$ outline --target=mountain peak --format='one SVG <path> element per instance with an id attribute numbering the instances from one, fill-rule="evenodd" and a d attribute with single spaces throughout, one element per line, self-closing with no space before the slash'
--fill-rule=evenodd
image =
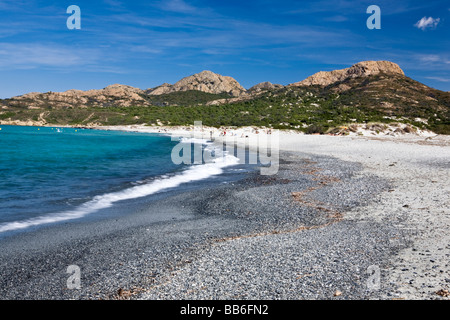
<path id="1" fill-rule="evenodd" d="M 260 92 L 264 90 L 269 90 L 282 88 L 283 86 L 284 85 L 276 84 L 272 84 L 271 82 L 265 81 L 267 82 L 262 82 L 256 85 L 255 85 L 248 90 L 250 92 Z"/>
<path id="2" fill-rule="evenodd" d="M 365 61 L 357 63 L 348 69 L 348 74 L 355 74 L 356 76 L 363 75 L 377 74 L 383 72 L 385 73 L 405 75 L 403 71 L 398 64 L 388 61 Z"/>
<path id="3" fill-rule="evenodd" d="M 300 86 L 317 85 L 326 86 L 336 82 L 345 80 L 351 78 L 364 77 L 381 73 L 405 75 L 404 74 L 403 70 L 395 63 L 388 61 L 364 61 L 357 63 L 350 67 L 345 69 L 330 71 L 321 71 L 299 82 L 291 84 L 291 86 Z"/>
<path id="4" fill-rule="evenodd" d="M 201 71 L 202 72 L 195 74 L 197 75 L 208 76 L 217 75 L 219 75 L 209 70 L 205 70 Z"/>
<path id="5" fill-rule="evenodd" d="M 105 89 L 128 89 L 135 90 L 136 88 L 126 85 L 120 84 L 113 84 L 111 85 L 110 85 L 104 88 Z"/>
<path id="6" fill-rule="evenodd" d="M 165 84 L 147 92 L 152 95 L 157 95 L 180 91 L 188 91 L 192 90 L 215 94 L 226 93 L 230 94 L 232 96 L 238 96 L 246 91 L 236 80 L 231 77 L 218 74 L 208 70 L 203 71 L 184 78 L 180 80 L 173 85 Z"/>

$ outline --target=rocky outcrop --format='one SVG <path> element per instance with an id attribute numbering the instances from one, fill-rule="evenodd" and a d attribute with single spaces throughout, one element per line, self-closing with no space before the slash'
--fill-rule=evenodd
<path id="1" fill-rule="evenodd" d="M 82 95 L 87 96 L 99 96 L 110 97 L 127 98 L 133 100 L 144 100 L 141 95 L 144 93 L 143 90 L 129 86 L 125 85 L 118 84 L 114 84 L 100 90 L 91 90 L 87 91 Z"/>
<path id="2" fill-rule="evenodd" d="M 44 106 L 50 105 L 55 108 L 74 107 L 115 105 L 128 106 L 137 104 L 142 105 L 148 105 L 147 101 L 141 96 L 145 93 L 140 89 L 129 86 L 118 84 L 114 84 L 103 89 L 95 90 L 97 89 L 85 91 L 72 89 L 64 92 L 29 93 L 24 95 L 13 98 L 10 104 L 15 105 L 27 105 L 28 109 L 38 108 Z"/>
<path id="3" fill-rule="evenodd" d="M 252 87 L 247 91 L 250 93 L 258 93 L 267 90 L 279 89 L 284 87 L 283 85 L 277 84 L 273 84 L 270 82 L 262 82 Z"/>
<path id="4" fill-rule="evenodd" d="M 24 126 L 43 126 L 47 125 L 47 122 L 45 121 L 39 121 L 27 120 L 23 121 L 19 120 L 0 120 L 0 125 L 5 125 Z"/>
<path id="5" fill-rule="evenodd" d="M 149 89 L 146 90 L 145 93 L 151 95 L 158 95 L 165 94 L 171 92 L 171 87 L 172 89 L 173 85 L 166 83 L 163 84 L 155 88 Z"/>
<path id="6" fill-rule="evenodd" d="M 223 104 L 241 102 L 250 100 L 265 92 L 269 90 L 280 89 L 285 86 L 278 84 L 273 84 L 270 82 L 262 82 L 252 87 L 248 90 L 246 92 L 242 92 L 239 96 L 226 99 L 220 99 L 207 102 L 206 105 L 219 105 Z"/>
<path id="7" fill-rule="evenodd" d="M 173 92 L 195 90 L 214 94 L 227 93 L 236 97 L 246 92 L 246 90 L 234 79 L 232 77 L 219 75 L 210 71 L 205 71 L 186 77 L 182 79 L 173 85 L 164 84 L 152 90 L 148 90 L 146 94 L 155 95 L 159 95 Z"/>
<path id="8" fill-rule="evenodd" d="M 363 77 L 371 75 L 375 75 L 380 73 L 405 75 L 404 73 L 398 65 L 389 61 L 362 61 L 346 69 L 336 70 L 327 72 L 321 71 L 311 76 L 304 80 L 290 85 L 291 86 L 304 86 L 315 85 L 326 86 L 336 82 L 343 81 L 350 78 Z"/>
<path id="9" fill-rule="evenodd" d="M 190 91 L 197 91 L 214 94 L 228 93 L 229 97 L 221 97 L 217 100 L 204 102 L 211 105 L 236 102 L 249 100 L 269 90 L 282 89 L 283 85 L 266 82 L 260 83 L 247 90 L 240 85 L 236 80 L 228 76 L 223 76 L 210 71 L 202 71 L 202 72 L 186 77 L 173 84 L 165 83 L 155 88 L 144 90 L 125 85 L 115 84 L 99 90 L 93 90 L 83 91 L 74 89 L 63 92 L 31 93 L 5 100 L 6 107 L 18 107 L 30 109 L 53 108 L 73 108 L 123 106 L 131 106 L 168 105 L 172 102 L 157 101 L 152 97 L 175 92 Z M 397 64 L 387 61 L 363 61 L 345 69 L 326 72 L 322 71 L 315 74 L 300 82 L 294 83 L 288 86 L 301 86 L 318 85 L 325 86 L 351 78 L 364 77 L 381 73 L 405 75 Z M 335 90 L 344 91 L 351 89 L 348 83 L 340 83 Z"/>

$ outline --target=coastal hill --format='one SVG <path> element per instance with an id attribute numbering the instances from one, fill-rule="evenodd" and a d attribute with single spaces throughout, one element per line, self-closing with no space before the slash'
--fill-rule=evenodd
<path id="1" fill-rule="evenodd" d="M 202 72 L 186 77 L 173 84 L 165 83 L 156 87 L 143 90 L 125 85 L 117 84 L 111 85 L 103 89 L 83 91 L 74 89 L 63 92 L 30 93 L 8 99 L 10 105 L 27 105 L 29 109 L 50 106 L 54 108 L 127 106 L 138 105 L 144 106 L 155 105 L 174 105 L 178 102 L 182 105 L 196 103 L 205 103 L 216 104 L 248 100 L 265 91 L 284 88 L 283 85 L 266 82 L 259 83 L 247 90 L 240 85 L 234 78 L 214 73 L 210 71 L 202 71 Z M 365 61 L 356 64 L 349 68 L 327 72 L 321 71 L 304 80 L 287 86 L 310 86 L 315 85 L 326 86 L 352 78 L 363 77 L 383 73 L 405 75 L 397 64 L 387 61 Z M 193 91 L 204 99 L 192 99 Z M 177 96 L 181 99 L 170 99 Z"/>
<path id="2" fill-rule="evenodd" d="M 363 61 L 343 70 L 321 71 L 301 81 L 284 86 L 267 82 L 259 83 L 246 91 L 234 78 L 205 71 L 184 78 L 172 85 L 166 83 L 151 89 L 141 89 L 119 84 L 112 85 L 100 90 L 70 90 L 63 92 L 29 93 L 21 96 L 0 100 L 0 124 L 43 125 L 72 125 L 85 126 L 142 124 L 151 125 L 192 125 L 194 121 L 201 120 L 207 126 L 260 126 L 322 133 L 344 125 L 375 122 L 388 123 L 406 123 L 441 134 L 450 134 L 450 93 L 431 88 L 408 77 L 397 64 L 387 61 Z"/>
<path id="3" fill-rule="evenodd" d="M 340 70 L 336 70 L 327 72 L 321 71 L 313 75 L 302 81 L 290 85 L 293 86 L 298 86 L 307 85 L 305 86 L 316 85 L 327 86 L 337 82 L 341 82 L 352 78 L 365 77 L 382 73 L 387 74 L 400 75 L 404 76 L 404 72 L 397 64 L 387 61 L 362 61 L 348 68 Z"/>
<path id="4" fill-rule="evenodd" d="M 105 107 L 113 105 L 120 105 L 124 106 L 137 105 L 151 105 L 148 101 L 142 97 L 144 92 L 140 89 L 125 85 L 115 84 L 99 90 L 90 90 L 86 91 L 78 90 L 70 90 L 63 92 L 29 93 L 24 95 L 11 98 L 6 100 L 11 107 L 18 106 L 25 106 L 29 109 L 50 108 L 91 107 L 100 106 Z"/>
<path id="5" fill-rule="evenodd" d="M 199 91 L 214 94 L 218 94 L 227 93 L 231 96 L 239 96 L 246 92 L 246 89 L 241 86 L 236 80 L 228 76 L 224 76 L 208 71 L 203 71 L 201 72 L 184 78 L 172 85 L 166 83 L 154 89 L 146 90 L 147 94 L 152 95 L 159 95 L 182 91 Z"/>
<path id="6" fill-rule="evenodd" d="M 283 88 L 283 85 L 277 84 L 273 84 L 270 82 L 262 82 L 248 89 L 248 93 L 252 93 L 256 92 L 257 93 L 266 90 L 271 90 Z"/>

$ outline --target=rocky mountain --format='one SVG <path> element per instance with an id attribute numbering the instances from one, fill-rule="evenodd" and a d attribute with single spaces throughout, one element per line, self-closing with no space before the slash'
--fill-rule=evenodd
<path id="1" fill-rule="evenodd" d="M 192 104 L 201 104 L 216 105 L 250 100 L 267 91 L 283 89 L 283 85 L 266 82 L 259 83 L 247 90 L 231 77 L 222 75 L 209 71 L 202 72 L 186 77 L 173 84 L 166 83 L 154 88 L 143 90 L 125 85 L 115 84 L 99 90 L 90 90 L 86 91 L 76 90 L 70 90 L 63 92 L 29 93 L 24 95 L 3 100 L 3 104 L 7 106 L 33 109 L 46 108 L 50 107 L 58 109 L 71 108 L 102 107 L 110 107 L 149 106 L 154 105 L 158 106 Z M 389 61 L 364 61 L 345 69 L 326 72 L 321 71 L 300 82 L 294 83 L 288 86 L 304 86 L 317 85 L 326 86 L 349 79 L 369 76 L 384 73 L 388 74 L 405 75 L 399 66 Z M 338 89 L 342 91 L 352 88 L 342 84 Z"/>
<path id="2" fill-rule="evenodd" d="M 49 92 L 41 93 L 35 92 L 26 94 L 8 99 L 0 100 L 0 107 L 7 109 L 8 107 L 28 109 L 42 109 L 50 108 L 57 109 L 103 107 L 158 106 L 177 105 L 190 104 L 201 104 L 213 101 L 224 101 L 245 95 L 247 91 L 236 80 L 231 77 L 219 75 L 210 71 L 204 71 L 184 78 L 172 85 L 165 83 L 155 88 L 143 90 L 133 87 L 119 84 L 115 84 L 99 90 L 91 90 L 85 91 L 72 89 L 64 92 Z"/>
<path id="3" fill-rule="evenodd" d="M 260 95 L 269 91 L 280 89 L 285 86 L 278 84 L 273 84 L 270 82 L 262 82 L 241 93 L 239 96 L 225 98 L 209 101 L 205 105 L 218 105 L 250 101 Z"/>
<path id="4" fill-rule="evenodd" d="M 186 77 L 172 85 L 166 83 L 154 89 L 147 90 L 146 94 L 153 95 L 159 95 L 182 91 L 198 91 L 215 94 L 227 93 L 228 94 L 235 97 L 239 96 L 246 92 L 246 89 L 241 86 L 236 80 L 228 76 L 223 76 L 210 71 L 202 71 L 202 72 Z"/>
<path id="5" fill-rule="evenodd" d="M 64 92 L 29 93 L 24 95 L 11 98 L 6 100 L 9 106 L 22 106 L 31 109 L 36 109 L 50 107 L 59 109 L 63 108 L 76 107 L 84 108 L 85 107 L 102 107 L 116 105 L 128 106 L 133 105 L 151 105 L 143 96 L 145 92 L 140 89 L 120 84 L 115 84 L 99 90 L 91 90 L 85 91 L 72 89 Z"/>
<path id="6" fill-rule="evenodd" d="M 291 84 L 291 86 L 307 86 L 314 85 L 327 86 L 334 83 L 344 81 L 348 79 L 361 77 L 365 77 L 382 73 L 389 74 L 404 75 L 403 70 L 395 63 L 388 61 L 362 61 L 346 69 L 336 70 L 327 72 L 321 71 L 299 82 Z"/>
<path id="7" fill-rule="evenodd" d="M 172 91 L 173 85 L 166 83 L 163 84 L 157 87 L 149 89 L 146 90 L 145 93 L 151 95 L 160 95 L 170 93 Z"/>
<path id="8" fill-rule="evenodd" d="M 273 84 L 270 82 L 262 82 L 252 87 L 247 91 L 250 93 L 259 93 L 267 90 L 271 90 L 283 88 L 284 86 L 280 84 Z"/>
<path id="9" fill-rule="evenodd" d="M 397 64 L 387 61 L 363 61 L 345 69 L 325 72 L 321 71 L 301 81 L 285 86 L 268 82 L 262 82 L 246 90 L 235 80 L 209 71 L 205 71 L 184 78 L 172 85 L 165 83 L 155 88 L 144 90 L 124 85 L 117 84 L 98 90 L 70 90 L 63 92 L 31 93 L 16 97 L 0 100 L 0 124 L 24 124 L 28 125 L 65 124 L 88 126 L 101 125 L 145 124 L 188 125 L 200 119 L 207 125 L 216 126 L 245 126 L 250 125 L 323 132 L 333 127 L 350 123 L 368 123 L 372 121 L 408 123 L 441 133 L 450 134 L 450 93 L 431 88 L 406 76 Z"/>

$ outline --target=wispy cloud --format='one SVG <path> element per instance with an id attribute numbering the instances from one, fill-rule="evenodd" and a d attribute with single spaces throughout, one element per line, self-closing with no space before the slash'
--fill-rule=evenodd
<path id="1" fill-rule="evenodd" d="M 24 0 L 1 0 L 0 3 L 0 10 L 5 11 L 11 12 L 12 11 L 16 11 L 20 10 L 20 8 L 27 5 L 27 2 Z"/>
<path id="2" fill-rule="evenodd" d="M 129 49 L 130 51 L 135 52 L 149 54 L 157 54 L 162 53 L 162 50 L 160 49 L 155 48 L 152 46 L 139 45 L 135 46 L 131 46 Z"/>
<path id="3" fill-rule="evenodd" d="M 435 19 L 431 17 L 424 17 L 418 21 L 414 26 L 421 30 L 432 29 L 436 28 L 440 21 L 440 17 Z"/>
<path id="4" fill-rule="evenodd" d="M 42 67 L 64 68 L 83 65 L 89 65 L 97 60 L 95 50 L 87 50 L 85 49 L 79 50 L 67 47 L 58 46 L 53 44 L 49 45 L 28 43 L 0 43 L 0 68 L 5 69 L 17 68 L 20 69 L 30 69 Z"/>
<path id="5" fill-rule="evenodd" d="M 121 1 L 115 0 L 103 0 L 103 1 L 108 8 L 112 11 L 122 11 L 126 10 L 125 4 Z"/>
<path id="6" fill-rule="evenodd" d="M 265 48 L 272 46 L 279 47 L 284 46 L 286 53 L 294 46 L 297 53 L 299 46 L 309 47 L 338 46 L 346 46 L 359 37 L 349 30 L 333 30 L 319 26 L 291 24 L 280 24 L 250 21 L 216 14 L 212 17 L 194 16 L 189 15 L 183 16 L 175 16 L 147 17 L 137 13 L 129 13 L 124 15 L 116 15 L 105 18 L 111 21 L 103 25 L 109 25 L 120 22 L 123 26 L 118 34 L 115 30 L 100 30 L 95 32 L 102 34 L 102 39 L 107 39 L 124 49 L 138 53 L 146 53 L 172 55 L 181 49 L 197 49 L 204 53 L 220 53 L 224 55 L 241 54 L 250 50 Z"/>
<path id="7" fill-rule="evenodd" d="M 450 59 L 447 58 L 441 55 L 433 54 L 422 54 L 418 56 L 418 57 L 421 62 L 428 63 L 437 63 L 450 65 Z"/>
<path id="8" fill-rule="evenodd" d="M 420 2 L 412 0 L 395 1 L 389 0 L 378 0 L 374 3 L 374 0 L 360 0 L 362 1 L 346 0 L 333 1 L 325 0 L 316 0 L 314 1 L 298 1 L 298 4 L 291 1 L 280 1 L 283 2 L 287 2 L 291 9 L 282 12 L 286 14 L 304 14 L 333 12 L 345 12 L 346 15 L 351 15 L 364 13 L 367 7 L 370 5 L 377 4 L 382 10 L 382 15 L 392 15 L 403 14 L 414 11 L 422 10 L 428 8 L 433 7 L 433 2 Z"/>
<path id="9" fill-rule="evenodd" d="M 427 79 L 433 80 L 441 82 L 450 82 L 450 79 L 448 78 L 438 77 L 434 77 L 435 76 L 431 77 L 424 77 Z"/>
<path id="10" fill-rule="evenodd" d="M 368 32 L 365 27 L 366 9 L 373 1 L 337 0 L 310 0 L 298 1 L 284 0 L 242 1 L 172 0 L 132 1 L 118 0 L 78 1 L 82 11 L 83 27 L 79 33 L 66 30 L 66 5 L 59 2 L 38 0 L 0 0 L 0 71 L 5 74 L 27 69 L 27 74 L 58 75 L 75 70 L 81 74 L 87 72 L 101 72 L 97 79 L 111 77 L 105 73 L 121 73 L 139 79 L 150 72 L 174 77 L 213 66 L 216 72 L 237 70 L 254 79 L 254 73 L 273 72 L 297 80 L 318 70 L 330 70 L 347 67 L 362 60 L 390 60 L 398 63 L 409 75 L 434 76 L 446 79 L 450 66 L 449 43 L 445 37 L 444 23 L 449 1 L 377 0 L 387 24 L 381 32 Z M 448 82 L 434 79 L 435 84 L 448 87 Z M 387 29 L 389 20 L 396 23 L 396 29 Z M 426 15 L 413 26 L 413 22 Z M 434 32 L 420 32 L 434 29 Z"/>
<path id="11" fill-rule="evenodd" d="M 425 55 L 420 55 L 419 58 L 422 62 L 437 62 L 441 60 L 440 56 L 433 54 L 429 54 Z"/>
<path id="12" fill-rule="evenodd" d="M 342 15 L 334 15 L 336 16 L 332 16 L 324 18 L 324 21 L 337 22 L 343 22 L 348 21 L 348 18 Z"/>
<path id="13" fill-rule="evenodd" d="M 209 10 L 207 8 L 203 7 L 197 7 L 190 4 L 183 0 L 162 0 L 164 1 L 159 1 L 154 3 L 153 5 L 161 10 L 170 12 L 186 14 L 202 14 Z"/>

